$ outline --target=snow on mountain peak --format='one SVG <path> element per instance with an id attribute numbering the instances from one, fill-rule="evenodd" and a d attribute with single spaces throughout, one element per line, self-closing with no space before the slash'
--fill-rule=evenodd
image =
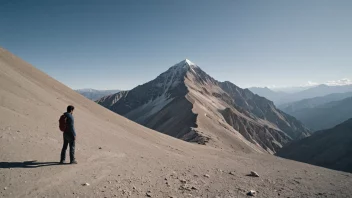
<path id="1" fill-rule="evenodd" d="M 175 65 L 173 66 L 185 68 L 192 67 L 199 67 L 194 63 L 189 60 L 189 59 L 185 59 Z"/>
<path id="2" fill-rule="evenodd" d="M 188 59 L 185 59 L 184 62 L 190 66 L 196 66 L 196 64 L 195 64 Z"/>
<path id="3" fill-rule="evenodd" d="M 177 86 L 180 82 L 181 83 L 188 71 L 189 72 L 196 73 L 196 68 L 198 68 L 198 66 L 193 63 L 189 60 L 188 59 L 184 59 L 184 60 L 178 63 L 171 67 L 165 72 L 163 73 L 159 76 L 160 80 L 156 85 L 157 87 L 161 87 L 166 91 Z"/>

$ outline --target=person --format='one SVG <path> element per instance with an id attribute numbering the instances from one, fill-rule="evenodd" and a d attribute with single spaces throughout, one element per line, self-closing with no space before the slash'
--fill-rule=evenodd
<path id="1" fill-rule="evenodd" d="M 70 164 L 77 164 L 77 162 L 75 158 L 75 148 L 76 134 L 74 126 L 74 120 L 73 116 L 74 106 L 70 105 L 67 108 L 67 112 L 63 114 L 66 116 L 66 128 L 63 134 L 63 145 L 62 149 L 61 154 L 60 164 L 63 164 L 65 161 L 66 155 L 66 151 L 69 144 L 70 150 Z"/>

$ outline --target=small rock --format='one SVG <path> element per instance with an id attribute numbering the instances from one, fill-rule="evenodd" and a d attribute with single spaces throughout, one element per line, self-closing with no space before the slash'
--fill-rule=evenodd
<path id="1" fill-rule="evenodd" d="M 149 190 L 146 194 L 147 197 L 152 197 L 151 192 Z"/>
<path id="2" fill-rule="evenodd" d="M 235 175 L 235 173 L 236 172 L 232 171 L 228 173 L 231 175 Z"/>
<path id="3" fill-rule="evenodd" d="M 255 192 L 257 191 L 251 190 L 246 194 L 249 196 L 256 196 L 257 193 Z"/>
<path id="4" fill-rule="evenodd" d="M 102 149 L 102 147 L 99 147 L 99 149 Z"/>
<path id="5" fill-rule="evenodd" d="M 203 176 L 209 178 L 211 177 L 207 174 L 206 174 Z"/>
<path id="6" fill-rule="evenodd" d="M 249 175 L 253 177 L 259 177 L 259 174 L 253 171 L 251 171 Z"/>
<path id="7" fill-rule="evenodd" d="M 88 183 L 86 183 L 81 185 L 85 186 L 90 186 L 90 184 Z"/>
<path id="8" fill-rule="evenodd" d="M 193 190 L 197 190 L 199 189 L 194 186 L 192 186 L 191 189 Z"/>
<path id="9" fill-rule="evenodd" d="M 191 188 L 186 184 L 182 185 L 179 187 L 179 190 L 184 190 L 191 191 Z"/>
<path id="10" fill-rule="evenodd" d="M 180 179 L 181 184 L 182 183 L 186 183 L 187 181 L 184 179 Z"/>
<path id="11" fill-rule="evenodd" d="M 7 190 L 9 188 L 5 187 L 4 186 L 4 190 Z"/>

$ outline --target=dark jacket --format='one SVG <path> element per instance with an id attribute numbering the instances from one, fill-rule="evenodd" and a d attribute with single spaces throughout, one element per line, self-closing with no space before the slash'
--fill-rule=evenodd
<path id="1" fill-rule="evenodd" d="M 67 127 L 65 131 L 65 133 L 69 133 L 73 135 L 74 136 L 76 136 L 76 134 L 74 126 L 74 119 L 72 115 L 73 114 L 71 114 L 67 112 L 63 114 L 65 115 L 67 119 L 66 120 Z"/>

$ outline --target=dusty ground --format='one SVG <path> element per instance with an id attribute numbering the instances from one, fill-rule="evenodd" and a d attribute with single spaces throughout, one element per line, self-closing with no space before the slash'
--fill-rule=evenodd
<path id="1" fill-rule="evenodd" d="M 275 157 L 268 154 L 246 154 L 242 152 L 192 144 L 150 130 L 111 112 L 78 94 L 0 48 L 0 197 L 146 197 L 147 193 L 152 197 L 247 197 L 246 193 L 252 189 L 258 192 L 257 197 L 352 197 L 352 174 L 330 170 Z M 58 120 L 68 103 L 76 107 L 74 114 L 76 120 L 77 140 L 76 150 L 78 165 L 57 165 L 62 144 L 62 135 L 58 128 Z M 261 177 L 245 176 L 252 170 L 256 171 Z M 89 182 L 89 186 L 82 185 Z"/>

